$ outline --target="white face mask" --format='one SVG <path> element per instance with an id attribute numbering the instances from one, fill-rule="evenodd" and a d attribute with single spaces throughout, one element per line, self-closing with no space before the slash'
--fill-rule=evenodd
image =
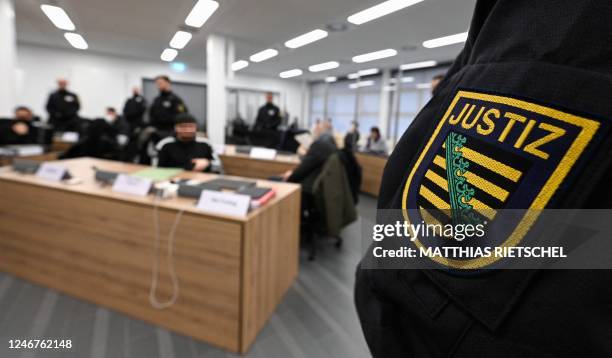
<path id="1" fill-rule="evenodd" d="M 107 122 L 108 123 L 113 123 L 115 119 L 115 117 L 110 115 L 106 115 L 105 118 L 105 119 Z"/>

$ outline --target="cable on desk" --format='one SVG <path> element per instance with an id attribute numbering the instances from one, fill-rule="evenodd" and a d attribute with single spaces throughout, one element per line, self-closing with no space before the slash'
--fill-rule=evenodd
<path id="1" fill-rule="evenodd" d="M 177 214 L 175 218 L 168 237 L 167 251 L 168 259 L 167 261 L 169 274 L 172 282 L 173 290 L 171 298 L 165 302 L 159 302 L 156 295 L 159 277 L 160 242 L 161 238 L 159 219 L 158 204 L 160 197 L 157 193 L 154 200 L 153 218 L 155 234 L 154 241 L 154 253 L 152 273 L 152 280 L 149 295 L 149 299 L 151 306 L 157 309 L 164 309 L 173 305 L 179 297 L 179 284 L 174 265 L 173 253 L 175 236 L 176 230 L 183 214 L 184 210 L 180 210 Z"/>

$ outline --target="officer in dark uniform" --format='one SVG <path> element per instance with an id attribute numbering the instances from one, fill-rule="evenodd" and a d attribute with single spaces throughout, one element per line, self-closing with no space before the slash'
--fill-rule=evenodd
<path id="1" fill-rule="evenodd" d="M 55 131 L 74 131 L 78 130 L 78 112 L 80 109 L 80 102 L 78 96 L 74 93 L 67 90 L 68 85 L 68 81 L 62 78 L 57 80 L 58 89 L 49 95 L 46 107 L 49 117 L 49 123 L 54 126 Z"/>
<path id="2" fill-rule="evenodd" d="M 186 170 L 201 172 L 210 172 L 214 166 L 218 164 L 218 159 L 215 155 L 213 149 L 204 138 L 197 138 L 197 123 L 194 117 L 189 114 L 179 114 L 175 119 L 175 135 L 164 139 L 158 143 L 159 160 L 157 164 L 161 167 L 167 167 L 182 168 Z"/>
<path id="3" fill-rule="evenodd" d="M 255 130 L 276 130 L 281 123 L 281 119 L 280 110 L 273 102 L 273 93 L 266 93 L 266 104 L 259 109 L 255 124 Z"/>
<path id="4" fill-rule="evenodd" d="M 140 94 L 140 90 L 138 87 L 134 87 L 132 91 L 132 97 L 128 98 L 124 105 L 123 111 L 123 115 L 125 119 L 130 126 L 131 133 L 138 131 L 144 126 L 144 115 L 146 111 L 147 107 L 147 102 L 145 98 Z"/>
<path id="5" fill-rule="evenodd" d="M 159 95 L 154 100 L 150 109 L 150 123 L 158 132 L 163 133 L 171 134 L 173 130 L 175 117 L 179 114 L 188 112 L 187 108 L 181 98 L 172 92 L 171 87 L 171 82 L 168 76 L 162 76 L 164 75 L 156 77 L 156 84 L 159 90 Z"/>
<path id="6" fill-rule="evenodd" d="M 378 222 L 384 221 L 383 209 L 395 210 L 405 214 L 412 222 L 420 219 L 420 213 L 440 214 L 439 208 L 458 201 L 449 192 L 449 180 L 465 183 L 460 201 L 470 210 L 477 212 L 486 206 L 492 209 L 557 208 L 610 208 L 612 204 L 612 138 L 610 134 L 612 115 L 612 60 L 612 4 L 605 0 L 574 1 L 480 0 L 477 4 L 465 47 L 428 103 L 404 134 L 389 159 L 384 175 L 378 202 Z M 372 253 L 368 251 L 357 271 L 355 299 L 365 337 L 374 357 L 493 357 L 497 358 L 564 357 L 612 357 L 612 275 L 609 270 L 460 270 L 455 262 L 440 262 L 444 269 L 371 269 L 368 263 Z M 473 261 L 469 267 L 486 269 L 486 261 Z M 485 181 L 478 182 L 464 176 L 469 171 Z M 529 235 L 530 227 L 521 226 Z"/>

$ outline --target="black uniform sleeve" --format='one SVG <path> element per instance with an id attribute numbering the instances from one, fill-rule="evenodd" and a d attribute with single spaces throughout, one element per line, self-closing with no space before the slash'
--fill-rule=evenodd
<path id="1" fill-rule="evenodd" d="M 169 151 L 170 150 L 169 145 L 164 145 L 161 149 L 158 154 L 158 166 L 161 167 L 173 167 L 171 160 L 171 157 Z"/>

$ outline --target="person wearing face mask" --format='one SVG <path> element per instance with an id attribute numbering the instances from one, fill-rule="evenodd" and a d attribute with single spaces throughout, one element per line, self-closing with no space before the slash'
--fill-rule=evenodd
<path id="1" fill-rule="evenodd" d="M 175 123 L 174 127 L 175 135 L 164 139 L 158 143 L 157 149 L 159 153 L 158 158 L 158 167 L 180 168 L 191 171 L 202 172 L 211 172 L 215 167 L 219 165 L 219 160 L 210 144 L 203 138 L 197 138 L 197 123 L 194 117 L 188 114 L 180 114 L 175 119 Z"/>
<path id="2" fill-rule="evenodd" d="M 54 126 L 55 131 L 74 131 L 78 129 L 78 112 L 80 109 L 80 104 L 79 97 L 74 93 L 68 90 L 68 80 L 61 78 L 57 80 L 58 89 L 50 94 L 46 106 L 49 116 L 49 123 Z"/>

